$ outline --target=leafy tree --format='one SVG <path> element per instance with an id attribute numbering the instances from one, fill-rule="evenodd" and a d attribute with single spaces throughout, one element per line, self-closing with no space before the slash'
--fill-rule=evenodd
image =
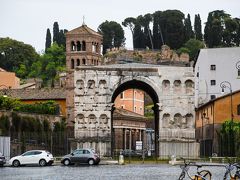
<path id="1" fill-rule="evenodd" d="M 25 64 L 20 64 L 20 66 L 16 71 L 16 75 L 21 78 L 23 78 L 27 76 L 28 72 L 27 68 L 26 68 Z"/>
<path id="2" fill-rule="evenodd" d="M 228 18 L 227 18 L 224 20 L 225 24 L 225 30 L 224 28 L 222 36 L 223 40 L 223 46 L 232 47 L 230 46 L 234 46 L 238 43 L 235 40 L 237 39 L 235 38 L 239 30 L 239 25 L 237 20 L 236 19 Z"/>
<path id="3" fill-rule="evenodd" d="M 0 109 L 11 110 L 15 107 L 19 105 L 20 103 L 21 102 L 17 99 L 12 99 L 14 98 L 0 96 Z"/>
<path id="4" fill-rule="evenodd" d="M 47 49 L 51 47 L 51 35 L 49 27 L 47 30 L 46 37 L 45 50 L 46 53 Z"/>
<path id="5" fill-rule="evenodd" d="M 185 36 L 185 42 L 194 37 L 194 32 L 193 32 L 191 23 L 190 14 L 188 14 L 187 17 L 184 22 L 184 28 L 185 34 L 184 32 Z"/>
<path id="6" fill-rule="evenodd" d="M 39 59 L 39 55 L 36 52 L 34 48 L 30 45 L 25 44 L 22 42 L 17 41 L 9 38 L 0 38 L 0 67 L 8 71 L 12 71 L 17 72 L 21 67 L 22 69 L 21 65 L 24 65 L 25 67 L 29 67 L 31 66 L 33 62 L 37 61 Z M 27 72 L 22 74 L 20 74 L 24 77 L 28 74 L 28 70 L 27 68 Z"/>
<path id="7" fill-rule="evenodd" d="M 153 49 L 152 37 L 152 33 L 150 29 L 149 25 L 152 20 L 152 15 L 148 13 L 148 14 L 143 15 L 145 16 L 140 16 L 137 18 L 143 28 L 143 37 L 144 35 L 143 40 L 144 48 L 147 47 L 151 47 Z"/>
<path id="8" fill-rule="evenodd" d="M 233 19 L 237 22 L 238 26 L 237 30 L 236 31 L 236 35 L 234 37 L 234 41 L 237 47 L 238 46 L 240 45 L 240 19 L 239 18 L 235 18 Z"/>
<path id="9" fill-rule="evenodd" d="M 196 16 L 195 14 L 194 28 L 195 34 L 195 38 L 198 40 L 202 41 L 203 39 L 202 28 L 200 16 L 198 13 Z"/>
<path id="10" fill-rule="evenodd" d="M 144 40 L 144 36 L 143 32 L 141 28 L 141 25 L 139 21 L 139 18 L 137 18 L 134 29 L 134 36 L 133 41 L 135 49 L 136 48 L 145 48 Z"/>
<path id="11" fill-rule="evenodd" d="M 162 12 L 160 11 L 155 11 L 157 12 L 153 13 L 153 39 L 154 49 L 160 49 L 163 44 L 164 44 L 164 40 L 163 39 L 161 26 L 160 21 L 161 15 L 162 17 Z"/>
<path id="12" fill-rule="evenodd" d="M 129 27 L 130 30 L 132 34 L 133 44 L 133 49 L 134 47 L 134 29 L 136 21 L 136 19 L 132 17 L 129 17 L 125 19 L 122 23 L 123 26 L 125 27 Z"/>
<path id="13" fill-rule="evenodd" d="M 201 41 L 195 39 L 191 39 L 187 41 L 184 45 L 184 47 L 188 49 L 189 51 L 189 55 L 191 60 L 196 60 L 198 53 L 200 49 L 205 47 L 204 43 Z"/>
<path id="14" fill-rule="evenodd" d="M 123 44 L 125 40 L 124 33 L 123 29 L 122 29 L 121 25 L 116 22 L 112 21 L 106 21 L 99 25 L 98 30 L 103 36 L 103 51 L 104 55 L 106 51 L 108 48 L 118 47 L 121 47 Z"/>
<path id="15" fill-rule="evenodd" d="M 222 40 L 224 28 L 225 28 L 225 20 L 226 18 L 230 18 L 230 15 L 225 13 L 223 10 L 217 10 L 209 13 L 208 16 L 207 22 L 204 31 L 204 38 L 206 43 L 209 48 L 222 46 L 223 44 Z"/>
<path id="16" fill-rule="evenodd" d="M 159 12 L 155 12 L 154 15 L 154 33 L 153 40 L 155 45 L 158 40 L 159 42 L 159 37 L 161 37 L 162 42 L 164 39 L 164 43 L 162 44 L 166 44 L 169 46 L 173 49 L 177 49 L 181 47 L 184 43 L 184 26 L 183 22 L 184 18 L 184 14 L 180 11 L 176 10 L 166 10 L 168 11 Z M 161 36 L 162 34 L 162 38 Z"/>
<path id="17" fill-rule="evenodd" d="M 65 54 L 65 50 L 63 46 L 61 46 L 57 45 L 59 44 L 53 43 L 51 47 L 47 49 L 46 53 L 40 56 L 39 61 L 33 63 L 30 69 L 32 69 L 31 70 L 28 76 L 31 77 L 40 77 L 43 79 L 44 83 L 45 84 L 46 84 L 50 81 L 52 85 L 54 81 L 57 78 L 59 73 L 65 70 L 66 58 Z"/>

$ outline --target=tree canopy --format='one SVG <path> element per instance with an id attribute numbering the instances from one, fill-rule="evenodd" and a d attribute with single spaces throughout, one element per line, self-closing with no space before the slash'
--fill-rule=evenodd
<path id="1" fill-rule="evenodd" d="M 27 72 L 26 73 L 27 69 L 26 67 L 30 67 L 31 66 L 33 62 L 37 61 L 39 58 L 39 56 L 35 50 L 32 46 L 19 41 L 8 38 L 0 38 L 0 67 L 8 71 L 15 72 L 16 72 L 17 76 L 21 78 L 25 78 L 28 73 Z"/>
<path id="2" fill-rule="evenodd" d="M 98 30 L 103 36 L 103 53 L 105 53 L 108 48 L 118 47 L 122 46 L 125 41 L 124 32 L 124 31 L 121 26 L 121 25 L 114 21 L 106 21 L 99 25 Z"/>

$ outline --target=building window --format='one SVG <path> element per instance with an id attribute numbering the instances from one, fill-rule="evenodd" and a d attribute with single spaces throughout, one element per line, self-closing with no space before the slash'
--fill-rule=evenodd
<path id="1" fill-rule="evenodd" d="M 237 114 L 240 115 L 240 103 L 237 107 Z"/>
<path id="2" fill-rule="evenodd" d="M 215 71 L 216 69 L 216 65 L 212 65 L 210 66 L 210 70 L 211 70 Z"/>
<path id="3" fill-rule="evenodd" d="M 240 76 L 240 69 L 238 69 L 238 76 Z"/>
<path id="4" fill-rule="evenodd" d="M 211 80 L 211 86 L 212 86 L 216 85 L 216 80 Z"/>
<path id="5" fill-rule="evenodd" d="M 120 95 L 120 99 L 123 99 L 124 97 L 123 91 Z"/>

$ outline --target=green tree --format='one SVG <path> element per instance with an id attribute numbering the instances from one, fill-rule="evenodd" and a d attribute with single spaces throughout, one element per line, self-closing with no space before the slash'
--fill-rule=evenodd
<path id="1" fill-rule="evenodd" d="M 204 31 L 204 38 L 206 43 L 209 48 L 218 47 L 223 45 L 223 41 L 222 40 L 223 38 L 223 34 L 225 26 L 225 20 L 226 18 L 230 18 L 230 15 L 225 13 L 223 10 L 215 10 L 217 11 L 213 11 L 208 14 L 208 17 Z"/>
<path id="2" fill-rule="evenodd" d="M 25 64 L 20 64 L 20 66 L 16 71 L 16 75 L 21 78 L 23 78 L 27 76 L 28 72 L 27 68 L 26 68 Z"/>
<path id="3" fill-rule="evenodd" d="M 194 38 L 194 33 L 192 29 L 191 21 L 190 14 L 188 14 L 186 19 L 184 21 L 184 29 L 185 33 L 184 31 L 185 37 L 185 42 L 192 38 Z"/>
<path id="4" fill-rule="evenodd" d="M 165 44 L 169 46 L 173 49 L 177 49 L 183 46 L 184 42 L 184 26 L 183 22 L 184 18 L 184 14 L 181 11 L 177 10 L 166 10 L 168 11 L 159 12 L 155 12 L 154 15 L 154 32 L 153 41 L 155 42 L 154 44 L 159 41 L 159 37 L 161 37 L 161 41 L 165 40 L 163 44 Z"/>
<path id="5" fill-rule="evenodd" d="M 132 17 L 129 17 L 125 19 L 122 23 L 123 26 L 125 27 L 129 27 L 130 30 L 132 34 L 133 46 L 134 49 L 134 29 L 136 21 L 136 19 Z"/>
<path id="6" fill-rule="evenodd" d="M 198 13 L 196 16 L 195 14 L 194 28 L 195 34 L 195 38 L 198 40 L 202 41 L 203 39 L 202 28 L 200 15 Z"/>
<path id="7" fill-rule="evenodd" d="M 204 43 L 201 41 L 195 39 L 191 39 L 187 41 L 184 45 L 184 47 L 188 49 L 189 51 L 190 60 L 196 60 L 199 50 L 205 47 Z"/>
<path id="8" fill-rule="evenodd" d="M 29 73 L 28 77 L 40 77 L 43 79 L 45 86 L 49 81 L 52 85 L 54 81 L 54 80 L 58 78 L 58 74 L 61 72 L 65 71 L 66 58 L 65 54 L 65 50 L 63 46 L 59 46 L 57 43 L 53 43 L 51 47 L 47 49 L 46 53 L 40 56 L 39 61 L 33 63 L 30 69 L 32 70 Z"/>
<path id="9" fill-rule="evenodd" d="M 59 45 L 60 44 L 59 35 L 59 27 L 58 22 L 54 22 L 53 27 L 53 42 L 57 43 Z"/>
<path id="10" fill-rule="evenodd" d="M 160 49 L 163 44 L 164 44 L 164 40 L 163 38 L 161 26 L 160 21 L 161 16 L 162 18 L 162 11 L 155 11 L 157 12 L 153 13 L 153 39 L 154 49 Z"/>
<path id="11" fill-rule="evenodd" d="M 118 47 L 121 47 L 124 43 L 125 41 L 124 32 L 121 26 L 121 25 L 114 21 L 106 21 L 99 25 L 98 30 L 103 36 L 103 51 L 104 55 L 106 51 L 108 48 Z"/>
<path id="12" fill-rule="evenodd" d="M 47 49 L 51 47 L 51 35 L 49 27 L 47 30 L 46 36 L 45 49 L 45 53 L 47 50 Z"/>
<path id="13" fill-rule="evenodd" d="M 38 60 L 39 59 L 39 55 L 36 52 L 34 48 L 30 45 L 25 44 L 22 42 L 17 41 L 9 38 L 0 38 L 0 67 L 8 71 L 12 71 L 16 72 L 21 68 L 20 65 L 24 65 L 26 67 L 31 67 L 32 63 Z M 28 74 L 28 70 L 29 71 L 27 68 L 27 73 L 24 73 L 24 74 Z M 26 75 L 22 76 L 24 77 Z"/>

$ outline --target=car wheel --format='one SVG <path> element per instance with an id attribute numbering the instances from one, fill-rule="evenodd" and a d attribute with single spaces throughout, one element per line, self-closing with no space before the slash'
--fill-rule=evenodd
<path id="1" fill-rule="evenodd" d="M 46 161 L 43 159 L 42 158 L 39 162 L 39 164 L 41 167 L 46 166 Z"/>
<path id="2" fill-rule="evenodd" d="M 92 159 L 89 159 L 88 162 L 89 165 L 92 165 L 96 162 Z"/>
<path id="3" fill-rule="evenodd" d="M 70 164 L 70 160 L 69 159 L 65 159 L 63 163 L 65 166 L 71 165 Z"/>
<path id="4" fill-rule="evenodd" d="M 14 167 L 18 167 L 20 164 L 21 163 L 17 160 L 14 160 L 12 164 Z"/>

